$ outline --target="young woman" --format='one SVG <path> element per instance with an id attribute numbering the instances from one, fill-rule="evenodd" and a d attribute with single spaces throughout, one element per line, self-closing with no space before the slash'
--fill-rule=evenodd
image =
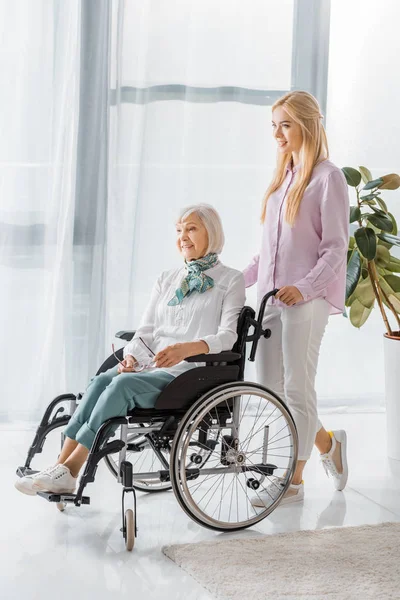
<path id="1" fill-rule="evenodd" d="M 175 376 L 199 364 L 183 362 L 185 358 L 205 353 L 219 353 L 224 350 L 230 350 L 237 338 L 236 330 L 238 317 L 245 300 L 245 289 L 243 274 L 222 264 L 218 256 L 224 246 L 224 236 L 220 217 L 213 207 L 205 204 L 186 207 L 181 213 L 176 224 L 177 248 L 184 260 L 184 265 L 177 269 L 162 273 L 156 282 L 147 308 L 133 339 L 124 347 L 124 362 L 92 379 L 65 430 L 66 439 L 57 463 L 34 475 L 21 478 L 16 481 L 15 487 L 24 494 L 35 495 L 39 490 L 57 493 L 72 493 L 76 488 L 78 474 L 86 459 L 100 425 L 110 418 L 125 415 L 136 406 L 143 408 L 153 408 L 160 393 Z"/>
<path id="2" fill-rule="evenodd" d="M 299 444 L 298 463 L 292 483 L 281 504 L 302 500 L 304 496 L 303 470 L 315 443 L 321 454 L 322 463 L 327 473 L 334 478 L 336 489 L 342 490 L 347 483 L 346 434 L 343 430 L 327 432 L 318 420 L 316 392 L 314 386 L 321 340 L 330 314 L 341 314 L 344 308 L 349 212 L 348 190 L 344 175 L 328 158 L 328 145 L 318 102 L 310 93 L 295 90 L 280 98 L 272 108 L 272 128 L 278 147 L 276 172 L 264 198 L 261 217 L 263 228 L 261 251 L 244 271 L 246 287 L 258 283 L 258 300 L 271 289 L 278 288 L 278 292 L 266 308 L 264 324 L 272 333 L 270 341 L 260 340 L 256 361 L 259 382 L 273 390 L 285 400 L 292 413 L 298 430 Z M 268 491 L 263 498 L 255 498 L 253 504 L 260 506 L 265 498 L 268 502 Z"/>

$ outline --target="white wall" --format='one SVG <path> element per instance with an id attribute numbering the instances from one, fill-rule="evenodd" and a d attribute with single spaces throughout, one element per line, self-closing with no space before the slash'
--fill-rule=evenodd
<path id="1" fill-rule="evenodd" d="M 331 26 L 327 126 L 332 160 L 341 167 L 365 165 L 377 176 L 392 172 L 400 173 L 400 119 L 398 107 L 400 92 L 399 59 L 400 53 L 400 41 L 398 25 L 400 21 L 400 4 L 395 0 L 335 0 L 331 5 Z M 377 308 L 360 331 L 356 329 L 342 317 L 333 317 L 328 327 L 322 350 L 318 381 L 318 388 L 322 405 L 327 397 L 336 403 L 373 405 L 382 402 L 384 384 L 382 335 L 385 329 Z M 400 222 L 400 191 L 394 191 L 382 194 L 391 210 Z"/>

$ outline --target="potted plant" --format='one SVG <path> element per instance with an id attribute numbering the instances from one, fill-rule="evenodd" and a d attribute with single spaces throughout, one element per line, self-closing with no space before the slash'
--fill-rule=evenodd
<path id="1" fill-rule="evenodd" d="M 375 305 L 379 308 L 386 330 L 384 334 L 385 386 L 387 423 L 388 451 L 389 457 L 400 460 L 400 297 L 400 260 L 391 253 L 392 246 L 400 246 L 400 239 L 395 218 L 388 210 L 387 206 L 381 195 L 382 190 L 394 190 L 400 187 L 400 176 L 396 174 L 389 174 L 374 180 L 367 167 L 352 168 L 346 167 L 342 169 L 349 186 L 355 189 L 356 202 L 350 206 L 350 236 L 347 260 L 346 305 L 349 309 L 350 322 L 359 329 L 366 321 Z M 390 320 L 394 325 L 393 329 Z"/>

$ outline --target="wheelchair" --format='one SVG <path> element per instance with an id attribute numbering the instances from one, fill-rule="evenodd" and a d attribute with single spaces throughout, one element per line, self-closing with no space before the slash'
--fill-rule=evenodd
<path id="1" fill-rule="evenodd" d="M 127 416 L 109 419 L 99 428 L 89 453 L 76 493 L 66 494 L 39 492 L 39 496 L 55 504 L 62 512 L 69 502 L 78 507 L 90 503 L 90 497 L 83 494 L 88 483 L 93 482 L 99 462 L 104 458 L 110 472 L 122 486 L 122 532 L 127 550 L 132 550 L 137 535 L 136 492 L 159 493 L 172 489 L 179 504 L 189 517 L 202 526 L 218 531 L 237 531 L 254 525 L 269 515 L 278 505 L 291 482 L 296 465 L 298 442 L 295 424 L 288 408 L 276 394 L 263 386 L 244 380 L 246 343 L 252 342 L 249 361 L 254 361 L 259 338 L 270 338 L 271 330 L 261 327 L 267 300 L 278 291 L 274 290 L 264 296 L 257 316 L 251 307 L 245 306 L 239 315 L 237 331 L 238 337 L 232 351 L 189 357 L 186 361 L 206 364 L 188 370 L 171 381 L 161 393 L 153 409 L 134 408 Z M 46 409 L 27 454 L 25 464 L 17 468 L 17 475 L 22 476 L 36 473 L 30 468 L 34 456 L 42 451 L 47 435 L 52 431 L 67 424 L 83 394 L 62 394 L 54 399 Z M 96 374 L 104 372 L 118 363 L 112 354 L 101 365 Z M 258 496 L 263 491 L 264 506 L 260 508 L 253 507 L 251 496 Z M 135 331 L 119 331 L 116 337 L 129 342 Z M 115 355 L 122 360 L 122 348 Z"/>

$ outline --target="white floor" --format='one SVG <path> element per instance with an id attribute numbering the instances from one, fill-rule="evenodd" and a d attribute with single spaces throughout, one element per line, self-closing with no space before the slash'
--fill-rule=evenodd
<path id="1" fill-rule="evenodd" d="M 139 532 L 134 551 L 129 553 L 125 551 L 120 529 L 120 488 L 104 466 L 100 465 L 95 483 L 86 488 L 93 504 L 77 508 L 69 506 L 63 514 L 41 498 L 24 496 L 13 488 L 15 468 L 23 463 L 34 432 L 3 426 L 0 431 L 0 470 L 2 485 L 0 519 L 0 596 L 2 600 L 44 600 L 51 597 L 61 600 L 74 597 L 84 600 L 143 598 L 147 600 L 163 599 L 210 600 L 210 595 L 160 552 L 163 545 L 217 539 L 228 534 L 218 534 L 202 528 L 188 518 L 179 507 L 171 492 L 153 495 L 138 494 L 138 520 Z M 233 536 L 244 537 L 305 529 L 380 523 L 386 521 L 400 521 L 400 462 L 385 459 L 385 415 L 381 413 L 371 414 L 340 414 L 324 415 L 323 421 L 328 428 L 344 428 L 348 431 L 350 472 L 349 483 L 344 493 L 334 492 L 315 454 L 309 463 L 305 474 L 306 498 L 303 506 L 280 507 L 258 526 Z M 47 465 L 57 449 L 59 435 L 54 432 L 49 438 L 42 455 L 37 456 L 32 465 L 36 469 Z"/>

